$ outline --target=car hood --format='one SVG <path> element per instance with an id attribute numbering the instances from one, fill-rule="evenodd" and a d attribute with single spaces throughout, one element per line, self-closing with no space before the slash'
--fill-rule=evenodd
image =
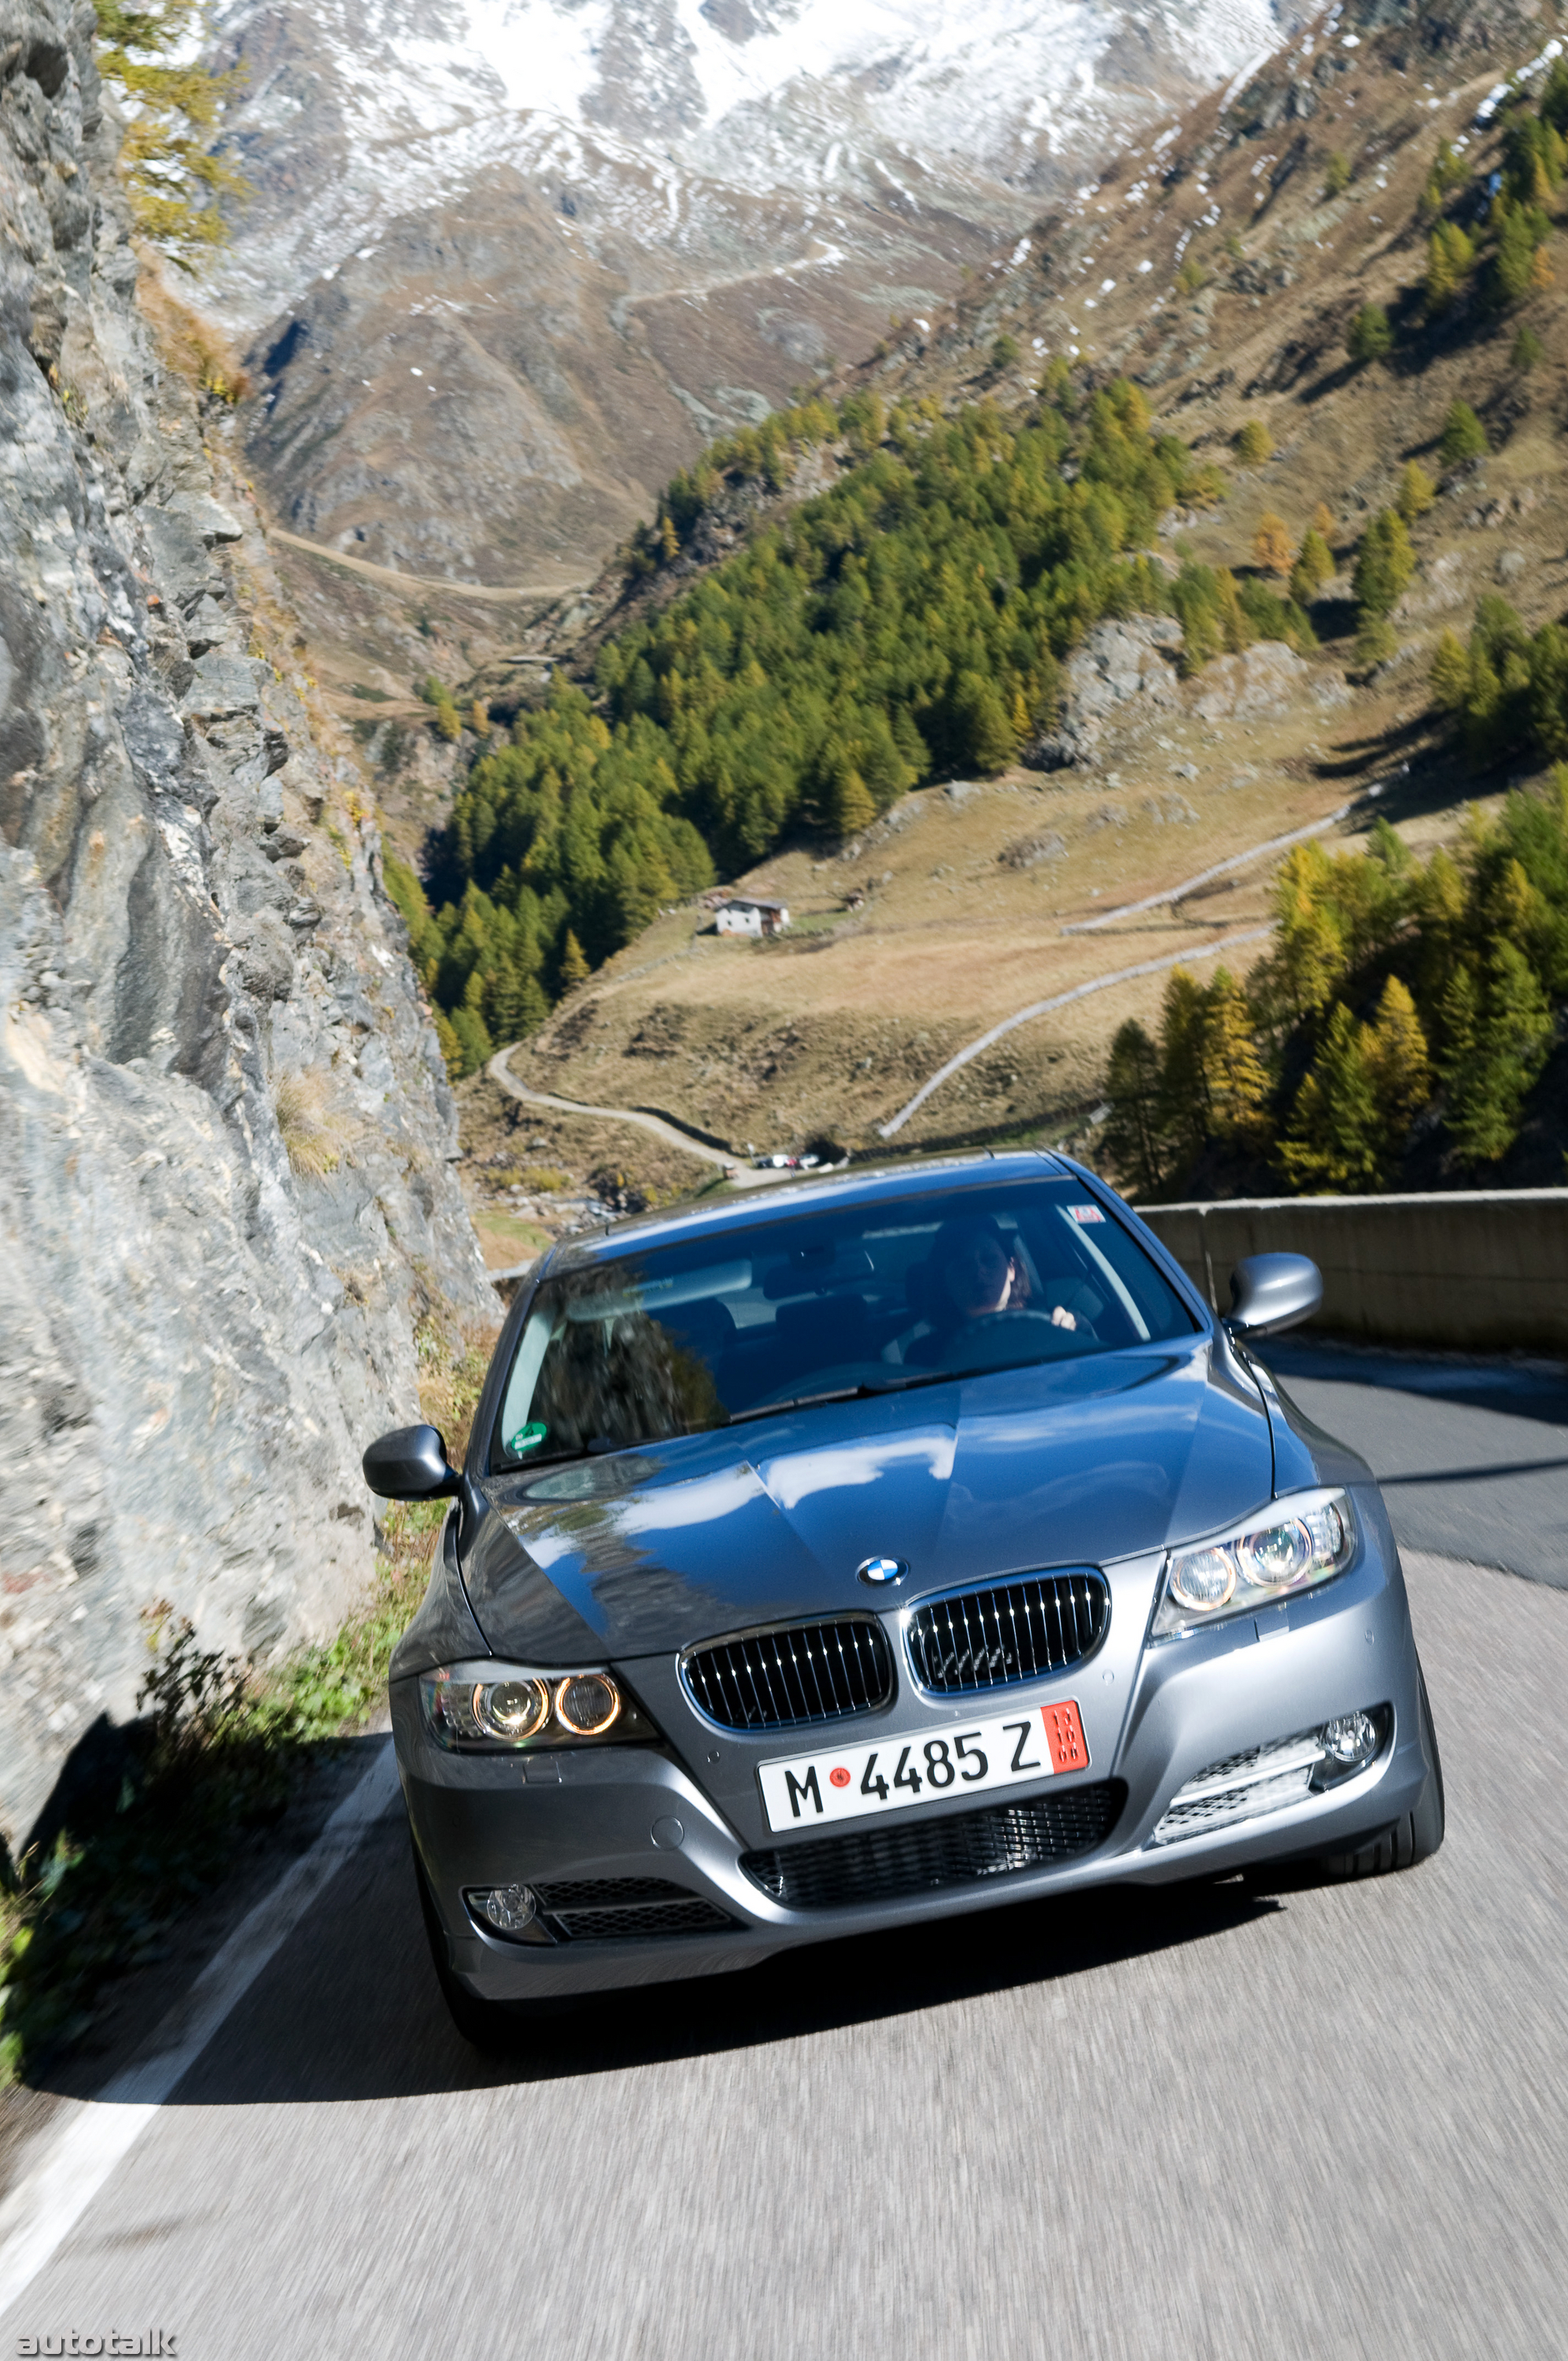
<path id="1" fill-rule="evenodd" d="M 970 1581 L 1024 1570 L 1114 1560 L 1216 1529 L 1271 1497 L 1272 1455 L 1268 1418 L 1255 1387 L 1228 1355 L 1203 1337 L 1179 1347 L 1148 1347 L 934 1385 L 902 1395 L 818 1408 L 485 1484 L 488 1504 L 465 1554 L 465 1587 L 487 1642 L 497 1653 L 549 1664 L 666 1652 L 745 1627 L 874 1604 L 879 1595 L 857 1580 L 856 1566 L 873 1554 L 908 1562 L 898 1604 Z"/>

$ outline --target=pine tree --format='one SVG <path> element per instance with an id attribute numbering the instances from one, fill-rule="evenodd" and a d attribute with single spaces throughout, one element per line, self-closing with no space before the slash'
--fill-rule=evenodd
<path id="1" fill-rule="evenodd" d="M 1458 713 L 1464 709 L 1470 693 L 1471 676 L 1469 657 L 1463 642 L 1452 629 L 1444 629 L 1433 655 L 1429 675 L 1433 703 L 1440 710 Z"/>
<path id="2" fill-rule="evenodd" d="M 1272 456 L 1275 448 L 1274 440 L 1266 425 L 1259 419 L 1249 419 L 1235 435 L 1235 448 L 1238 460 L 1245 467 L 1260 467 Z"/>
<path id="3" fill-rule="evenodd" d="M 1227 567 L 1215 568 L 1219 617 L 1226 648 L 1230 653 L 1241 653 L 1255 640 L 1256 632 L 1240 602 L 1238 588 L 1234 576 Z"/>
<path id="4" fill-rule="evenodd" d="M 1144 1027 L 1135 1020 L 1127 1020 L 1118 1030 L 1112 1044 L 1104 1090 L 1111 1110 L 1101 1139 L 1101 1149 L 1124 1188 L 1146 1201 L 1157 1194 L 1164 1174 L 1163 1142 L 1160 1128 L 1160 1052 Z"/>
<path id="5" fill-rule="evenodd" d="M 1299 1023 L 1325 1006 L 1334 994 L 1346 969 L 1345 928 L 1331 897 L 1332 871 L 1321 846 L 1310 843 L 1292 849 L 1281 863 L 1269 894 L 1276 931 L 1274 950 L 1265 968 L 1266 989 L 1286 1020 Z"/>
<path id="6" fill-rule="evenodd" d="M 1184 968 L 1173 969 L 1164 997 L 1161 1029 L 1160 1127 L 1187 1161 L 1197 1158 L 1211 1135 L 1212 1121 L 1206 1048 L 1207 1007 L 1204 990 Z"/>
<path id="7" fill-rule="evenodd" d="M 1223 967 L 1215 973 L 1206 996 L 1203 1051 L 1211 1123 L 1215 1137 L 1232 1146 L 1255 1146 L 1261 1140 L 1269 1086 L 1268 1073 L 1256 1047 L 1252 1013 L 1243 988 Z"/>
<path id="8" fill-rule="evenodd" d="M 1445 1046 L 1439 1066 L 1447 1093 L 1447 1126 L 1463 1157 L 1470 1163 L 1496 1162 L 1517 1137 L 1523 1100 L 1538 1078 L 1549 1053 L 1553 1029 L 1553 1017 L 1537 975 L 1515 944 L 1503 939 L 1493 946 L 1482 983 L 1466 965 L 1456 968 L 1442 1005 Z"/>
<path id="9" fill-rule="evenodd" d="M 1317 503 L 1312 519 L 1312 529 L 1321 536 L 1326 545 L 1332 547 L 1338 527 L 1336 520 L 1325 502 L 1321 500 Z"/>
<path id="10" fill-rule="evenodd" d="M 968 763 L 983 774 L 992 774 L 1004 768 L 1016 758 L 1017 742 L 998 690 L 992 682 L 970 672 L 961 678 L 958 695 L 968 723 Z"/>
<path id="11" fill-rule="evenodd" d="M 433 1012 L 433 1024 L 438 1044 L 450 1078 L 455 1082 L 462 1079 L 467 1071 L 464 1050 L 451 1022 L 444 1010 L 437 1005 Z"/>
<path id="12" fill-rule="evenodd" d="M 1254 537 L 1253 547 L 1255 561 L 1260 568 L 1282 577 L 1290 575 L 1293 563 L 1289 533 L 1285 522 L 1274 512 L 1266 511 L 1259 519 Z"/>
<path id="13" fill-rule="evenodd" d="M 1415 559 L 1404 521 L 1395 510 L 1384 510 L 1375 516 L 1365 533 L 1354 576 L 1354 593 L 1364 616 L 1382 617 L 1389 613 L 1413 577 Z"/>
<path id="14" fill-rule="evenodd" d="M 876 807 L 858 769 L 846 758 L 839 765 L 832 784 L 829 823 L 834 834 L 841 840 L 847 840 L 861 832 L 876 819 Z"/>
<path id="15" fill-rule="evenodd" d="M 1522 324 L 1510 352 L 1510 365 L 1521 373 L 1527 373 L 1538 365 L 1544 357 L 1544 346 L 1541 338 L 1530 325 Z"/>
<path id="16" fill-rule="evenodd" d="M 1290 595 L 1302 606 L 1308 606 L 1332 577 L 1335 570 L 1331 550 L 1322 533 L 1314 525 L 1304 535 L 1290 577 Z"/>
<path id="17" fill-rule="evenodd" d="M 1437 488 L 1417 460 L 1413 458 L 1407 462 L 1402 473 L 1396 505 L 1398 513 L 1405 523 L 1410 525 L 1434 503 Z"/>
<path id="18" fill-rule="evenodd" d="M 1326 159 L 1324 176 L 1324 192 L 1327 198 L 1333 199 L 1343 193 L 1350 184 L 1353 172 L 1349 160 L 1343 153 L 1336 150 L 1330 153 Z"/>
<path id="19" fill-rule="evenodd" d="M 569 928 L 566 933 L 559 964 L 560 983 L 564 992 L 570 992 L 587 980 L 591 971 L 574 930 Z"/>
<path id="20" fill-rule="evenodd" d="M 1293 1183 L 1311 1192 L 1370 1191 L 1379 1185 L 1382 1123 L 1363 1029 L 1342 1002 L 1334 1004 L 1321 1045 L 1298 1092 L 1280 1158 Z"/>
<path id="21" fill-rule="evenodd" d="M 1361 365 L 1386 358 L 1392 348 L 1392 334 L 1386 312 L 1381 306 L 1367 302 L 1353 317 L 1346 334 L 1346 351 L 1353 364 Z"/>
<path id="22" fill-rule="evenodd" d="M 1441 456 L 1444 468 L 1454 468 L 1470 460 L 1487 456 L 1489 445 L 1484 427 L 1473 409 L 1462 401 L 1455 401 L 1445 414 L 1441 444 Z"/>
<path id="23" fill-rule="evenodd" d="M 1428 313 L 1436 315 L 1448 308 L 1474 265 L 1475 250 L 1468 235 L 1458 225 L 1446 222 L 1441 224 L 1430 234 L 1425 287 L 1425 301 Z"/>
<path id="24" fill-rule="evenodd" d="M 1385 1174 L 1393 1168 L 1402 1148 L 1413 1117 L 1427 1102 L 1433 1085 L 1427 1042 L 1410 992 L 1398 976 L 1387 980 L 1373 1024 L 1365 1034 L 1365 1060 L 1377 1107 L 1381 1131 L 1380 1159 Z"/>

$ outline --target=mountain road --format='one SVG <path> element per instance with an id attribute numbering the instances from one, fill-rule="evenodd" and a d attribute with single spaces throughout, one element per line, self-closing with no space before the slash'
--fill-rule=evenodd
<path id="1" fill-rule="evenodd" d="M 941 2361 L 1055 2356 L 1409 2361 L 1536 2360 L 1564 2350 L 1568 1897 L 1561 1839 L 1568 1680 L 1568 1382 L 1552 1368 L 1407 1359 L 1287 1340 L 1268 1356 L 1310 1415 L 1353 1438 L 1387 1479 L 1447 1773 L 1448 1841 L 1421 1869 L 1354 1885 L 1232 1881 L 1016 1905 L 908 1932 L 795 1951 L 742 1975 L 608 1996 L 543 2020 L 515 2059 L 483 2062 L 450 2029 L 427 1961 L 400 1809 L 384 1772 L 258 1947 L 159 2098 L 116 2129 L 113 2101 L 60 2100 L 0 2208 L 0 2345 L 162 2329 L 178 2361 L 396 2361 L 488 2348 L 565 2361 Z M 101 2160 L 72 2184 L 66 2141 Z"/>

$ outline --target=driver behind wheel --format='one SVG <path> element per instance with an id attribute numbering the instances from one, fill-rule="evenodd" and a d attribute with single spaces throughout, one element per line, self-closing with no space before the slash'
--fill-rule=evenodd
<path id="1" fill-rule="evenodd" d="M 1036 1317 L 1047 1316 L 1053 1326 L 1072 1330 L 1079 1323 L 1060 1301 L 1036 1310 L 1032 1306 L 1029 1277 L 1021 1255 L 1013 1252 L 997 1223 L 989 1215 L 976 1214 L 948 1219 L 938 1230 L 927 1258 L 929 1319 L 896 1341 L 899 1358 L 917 1362 L 938 1357 L 949 1338 L 965 1326 L 1005 1313 L 1033 1312 Z"/>

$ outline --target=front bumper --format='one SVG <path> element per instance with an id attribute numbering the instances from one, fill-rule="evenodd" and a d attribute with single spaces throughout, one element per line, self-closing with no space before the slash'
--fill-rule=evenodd
<path id="1" fill-rule="evenodd" d="M 1113 1586 L 1112 1631 L 1102 1650 L 1071 1673 L 1006 1694 L 1022 1708 L 1072 1694 L 1082 1701 L 1092 1761 L 1089 1772 L 1010 1789 L 992 1806 L 1113 1781 L 1118 1807 L 1104 1839 L 1072 1859 L 843 1907 L 790 1909 L 774 1901 L 741 1863 L 747 1852 L 832 1839 L 768 1834 L 756 1792 L 755 1763 L 792 1751 L 792 1732 L 743 1741 L 711 1730 L 686 1704 L 671 1662 L 645 1660 L 622 1668 L 673 1743 L 670 1751 L 611 1746 L 532 1756 L 452 1755 L 431 1744 L 420 1720 L 413 1681 L 395 1684 L 392 1699 L 399 1763 L 416 1850 L 446 1936 L 450 1968 L 478 1996 L 502 2002 L 704 1975 L 755 1963 L 781 1949 L 1118 1881 L 1151 1883 L 1216 1874 L 1290 1855 L 1354 1850 L 1416 1806 L 1429 1776 L 1419 1711 L 1419 1670 L 1401 1570 L 1380 1499 L 1357 1488 L 1361 1553 L 1343 1576 L 1260 1616 L 1240 1616 L 1193 1637 L 1144 1645 L 1160 1561 L 1156 1556 L 1105 1569 Z M 1177 1791 L 1212 1764 L 1363 1708 L 1388 1707 L 1392 1727 L 1376 1758 L 1340 1784 L 1238 1824 L 1155 1846 L 1153 1833 Z M 520 1883 L 546 1887 L 652 1879 L 722 1913 L 730 1924 L 717 1931 L 519 1942 L 480 1927 L 463 1900 L 466 1890 Z M 949 1729 L 959 1719 L 949 1700 L 926 1700 L 905 1690 L 888 1716 L 902 1734 Z M 928 1823 L 965 1806 L 934 1804 L 850 1828 Z"/>

